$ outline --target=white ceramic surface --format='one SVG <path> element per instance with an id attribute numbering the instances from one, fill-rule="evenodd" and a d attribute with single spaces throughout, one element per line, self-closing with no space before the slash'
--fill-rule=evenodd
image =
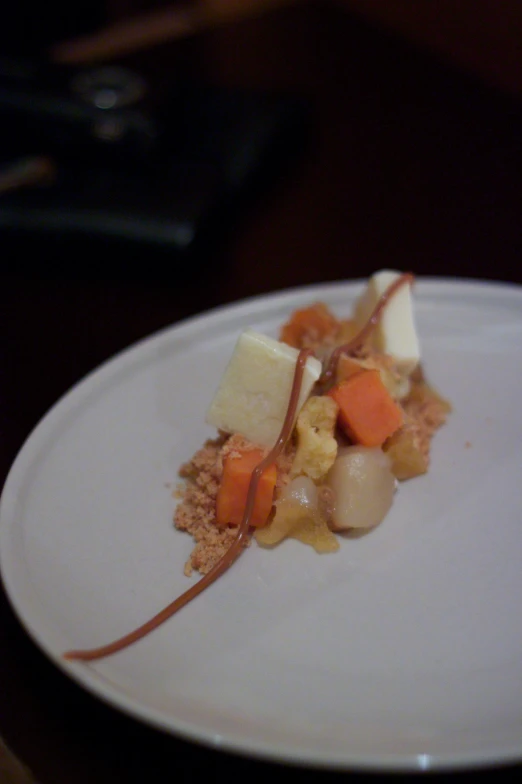
<path id="1" fill-rule="evenodd" d="M 522 415 L 522 288 L 476 282 L 420 279 L 416 286 L 417 318 L 428 377 L 453 401 L 454 413 L 435 439 L 430 474 L 401 485 L 391 513 L 379 528 L 362 537 L 342 539 L 340 552 L 321 556 L 292 540 L 269 552 L 253 545 L 220 581 L 145 640 L 118 654 L 90 665 L 62 660 L 65 649 L 96 646 L 116 638 L 147 619 L 190 585 L 182 570 L 192 542 L 172 527 L 176 470 L 211 433 L 203 417 L 240 330 L 250 325 L 273 336 L 293 308 L 321 298 L 345 316 L 363 283 L 333 284 L 285 292 L 214 311 L 164 331 L 127 350 L 83 380 L 50 411 L 27 440 L 13 466 L 3 491 L 0 514 L 0 567 L 6 590 L 23 625 L 46 654 L 73 679 L 119 708 L 155 726 L 215 746 L 269 758 L 335 767 L 386 770 L 450 769 L 522 758 Z"/>

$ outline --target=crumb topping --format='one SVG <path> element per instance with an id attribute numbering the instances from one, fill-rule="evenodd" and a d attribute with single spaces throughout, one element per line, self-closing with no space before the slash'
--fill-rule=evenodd
<path id="1" fill-rule="evenodd" d="M 406 426 L 411 428 L 422 454 L 429 465 L 431 443 L 435 433 L 446 421 L 450 408 L 449 403 L 431 389 L 426 383 L 414 384 L 408 398 L 402 403 L 407 419 Z"/>
<path id="2" fill-rule="evenodd" d="M 196 544 L 185 566 L 184 572 L 188 577 L 195 570 L 205 575 L 226 551 L 234 538 L 235 530 L 229 527 L 217 526 L 215 521 L 216 515 L 215 511 L 216 499 L 223 468 L 223 447 L 226 442 L 224 436 L 215 439 L 207 441 L 180 470 L 180 476 L 186 480 L 180 492 L 181 499 L 175 511 L 174 522 L 176 528 L 191 535 Z"/>
<path id="3" fill-rule="evenodd" d="M 186 532 L 194 538 L 195 546 L 185 565 L 184 572 L 188 577 L 195 571 L 205 575 L 225 553 L 233 542 L 237 532 L 237 525 L 224 526 L 216 524 L 216 500 L 223 469 L 223 462 L 226 457 L 232 459 L 240 455 L 240 451 L 248 451 L 260 448 L 238 434 L 228 436 L 221 434 L 218 439 L 207 441 L 180 470 L 180 475 L 186 482 L 177 488 L 176 495 L 180 500 L 174 515 L 174 524 L 177 529 Z M 277 469 L 276 495 L 287 484 L 295 452 L 295 445 L 290 440 L 276 462 Z"/>

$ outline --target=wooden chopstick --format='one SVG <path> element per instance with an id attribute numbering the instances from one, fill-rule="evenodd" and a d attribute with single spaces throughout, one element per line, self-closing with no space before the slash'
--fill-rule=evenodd
<path id="1" fill-rule="evenodd" d="M 19 159 L 0 169 L 0 195 L 8 192 L 17 190 L 28 187 L 39 186 L 47 186 L 53 184 L 56 174 L 56 170 L 53 162 L 50 158 L 43 156 L 35 156 L 31 157 Z"/>
<path id="2" fill-rule="evenodd" d="M 275 7 L 289 4 L 293 0 L 199 0 L 184 6 L 171 6 L 119 21 L 102 29 L 91 35 L 65 41 L 54 45 L 49 52 L 51 60 L 56 63 L 76 65 L 109 60 L 168 41 L 187 37 L 207 28 L 215 27 L 226 22 L 258 14 Z"/>
<path id="3" fill-rule="evenodd" d="M 2 738 L 0 738 L 0 781 L 3 784 L 37 784 L 30 771 L 13 753 L 6 745 Z"/>

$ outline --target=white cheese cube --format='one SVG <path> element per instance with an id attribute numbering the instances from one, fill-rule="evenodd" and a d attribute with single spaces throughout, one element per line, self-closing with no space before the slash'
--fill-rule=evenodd
<path id="1" fill-rule="evenodd" d="M 410 284 L 405 284 L 394 293 L 387 303 L 380 317 L 379 322 L 374 332 L 374 344 L 376 349 L 390 355 L 395 361 L 397 368 L 402 375 L 407 376 L 411 374 L 420 360 L 420 347 L 414 319 L 413 306 Z M 370 278 L 366 289 L 356 305 L 355 317 L 360 327 L 366 322 L 381 297 L 389 287 L 402 273 L 390 270 L 382 270 Z"/>
<path id="2" fill-rule="evenodd" d="M 212 426 L 229 433 L 239 433 L 254 443 L 271 448 L 278 438 L 286 415 L 298 353 L 296 349 L 252 330 L 245 330 L 238 339 L 232 356 L 226 368 L 218 389 L 207 413 L 206 422 Z M 309 395 L 322 370 L 321 362 L 311 356 L 306 362 L 297 410 L 299 411 Z"/>

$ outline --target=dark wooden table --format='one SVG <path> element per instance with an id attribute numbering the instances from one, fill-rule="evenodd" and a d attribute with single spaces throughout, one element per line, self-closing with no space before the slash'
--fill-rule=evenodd
<path id="1" fill-rule="evenodd" d="M 167 273 L 161 267 L 165 256 L 145 248 L 126 249 L 128 269 L 109 254 L 101 269 L 80 244 L 48 246 L 69 255 L 62 275 L 49 275 L 44 256 L 46 241 L 33 242 L 34 266 L 30 273 L 13 245 L 4 246 L 1 272 L 0 477 L 2 481 L 25 438 L 51 404 L 88 371 L 120 349 L 155 330 L 217 304 L 294 285 L 363 276 L 381 267 L 409 268 L 419 274 L 489 278 L 522 283 L 521 176 L 522 107 L 520 98 L 493 92 L 471 76 L 452 70 L 412 47 L 341 12 L 308 4 L 217 30 L 179 44 L 164 45 L 133 59 L 151 80 L 178 69 L 216 85 L 288 90 L 307 99 L 313 107 L 317 125 L 311 143 L 296 165 L 262 192 L 226 240 L 208 251 L 198 270 L 186 271 L 175 261 Z M 0 593 L 0 734 L 33 770 L 41 784 L 73 784 L 158 781 L 258 774 L 283 780 L 310 781 L 356 778 L 361 774 L 327 773 L 253 761 L 207 749 L 157 732 L 99 702 L 58 672 L 22 630 L 4 593 Z M 476 780 L 507 777 L 512 769 L 474 774 Z"/>

